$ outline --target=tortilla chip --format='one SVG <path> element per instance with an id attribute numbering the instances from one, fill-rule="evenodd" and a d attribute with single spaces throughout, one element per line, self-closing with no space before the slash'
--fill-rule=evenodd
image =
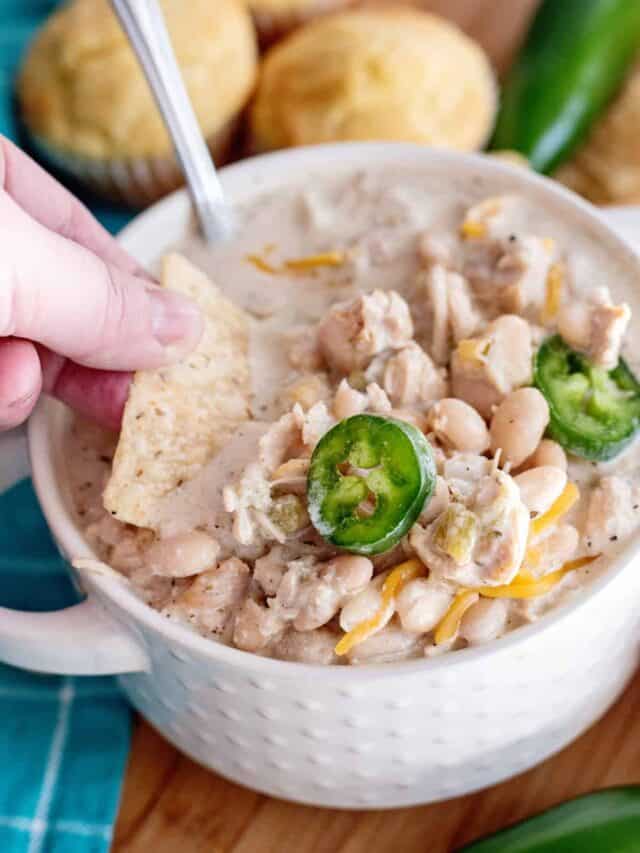
<path id="1" fill-rule="evenodd" d="M 161 281 L 164 287 L 187 295 L 199 305 L 205 317 L 205 328 L 202 339 L 196 350 L 180 363 L 135 374 L 124 413 L 120 436 L 113 462 L 112 472 L 103 496 L 104 507 L 119 520 L 138 526 L 155 529 L 159 520 L 159 508 L 163 496 L 193 477 L 208 460 L 225 444 L 239 423 L 247 420 L 250 383 L 248 360 L 249 319 L 245 313 L 226 299 L 206 276 L 179 254 L 170 254 L 163 259 Z"/>

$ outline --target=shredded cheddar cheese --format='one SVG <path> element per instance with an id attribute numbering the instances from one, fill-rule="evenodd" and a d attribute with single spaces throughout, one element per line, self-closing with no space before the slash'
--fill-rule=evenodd
<path id="1" fill-rule="evenodd" d="M 355 646 L 361 643 L 383 626 L 384 617 L 389 606 L 405 585 L 410 581 L 426 574 L 426 567 L 417 559 L 412 559 L 396 566 L 385 579 L 381 591 L 382 602 L 380 608 L 372 617 L 361 622 L 343 636 L 335 647 L 335 653 L 339 656 L 346 654 Z"/>
<path id="2" fill-rule="evenodd" d="M 461 589 L 456 595 L 453 602 L 436 628 L 434 636 L 435 645 L 441 645 L 456 636 L 462 619 L 467 610 L 478 601 L 479 595 L 478 591 Z"/>
<path id="3" fill-rule="evenodd" d="M 527 573 L 521 571 L 511 583 L 507 585 L 474 589 L 460 589 L 456 595 L 453 602 L 435 630 L 434 641 L 436 645 L 440 645 L 454 638 L 458 631 L 463 617 L 469 608 L 478 601 L 480 597 L 492 598 L 527 599 L 538 597 L 547 593 L 552 589 L 568 574 L 594 561 L 599 555 L 578 558 L 567 562 L 559 569 L 539 579 L 535 579 Z"/>
<path id="4" fill-rule="evenodd" d="M 286 269 L 296 272 L 302 272 L 320 267 L 337 267 L 343 265 L 345 261 L 345 257 L 344 252 L 334 251 L 297 258 L 284 261 Z"/>
<path id="5" fill-rule="evenodd" d="M 564 564 L 556 571 L 548 574 L 538 579 L 532 579 L 530 575 L 521 572 L 510 584 L 493 587 L 485 587 L 476 591 L 483 597 L 494 598 L 529 599 L 543 595 L 550 591 L 567 574 L 588 564 L 597 559 L 597 556 L 587 556 L 575 559 Z"/>
<path id="6" fill-rule="evenodd" d="M 545 300 L 541 315 L 541 320 L 543 324 L 551 322 L 557 315 L 560 308 L 562 292 L 564 281 L 564 271 L 561 264 L 556 263 L 551 265 L 546 280 L 546 289 Z"/>
<path id="7" fill-rule="evenodd" d="M 245 256 L 245 260 L 254 265 L 259 271 L 271 275 L 283 275 L 289 273 L 302 274 L 320 267 L 338 267 L 345 263 L 345 253 L 338 251 L 331 251 L 303 257 L 285 260 L 281 266 L 276 266 L 264 257 L 275 248 L 275 244 L 269 244 L 262 254 L 250 254 Z"/>
<path id="8" fill-rule="evenodd" d="M 487 234 L 487 227 L 485 223 L 471 220 L 465 220 L 460 227 L 460 232 L 461 236 L 467 239 L 477 239 L 484 238 Z"/>
<path id="9" fill-rule="evenodd" d="M 244 257 L 248 262 L 252 264 L 261 272 L 271 275 L 278 275 L 278 269 L 268 262 L 266 259 L 259 255 L 255 254 L 250 254 Z"/>
<path id="10" fill-rule="evenodd" d="M 572 482 L 568 482 L 563 491 L 548 511 L 542 515 L 532 520 L 530 526 L 529 537 L 530 541 L 535 540 L 541 533 L 567 513 L 579 499 L 579 491 L 576 485 Z"/>
<path id="11" fill-rule="evenodd" d="M 480 364 L 484 363 L 490 347 L 490 341 L 483 339 L 463 339 L 458 343 L 457 352 L 460 358 L 464 361 Z"/>

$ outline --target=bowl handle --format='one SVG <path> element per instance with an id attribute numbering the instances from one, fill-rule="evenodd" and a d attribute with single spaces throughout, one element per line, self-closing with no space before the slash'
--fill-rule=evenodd
<path id="1" fill-rule="evenodd" d="M 0 660 L 14 666 L 39 672 L 75 675 L 96 675 L 138 672 L 150 668 L 147 654 L 134 638 L 107 615 L 102 607 L 90 598 L 78 604 L 59 611 L 44 613 L 16 611 L 0 607 Z"/>

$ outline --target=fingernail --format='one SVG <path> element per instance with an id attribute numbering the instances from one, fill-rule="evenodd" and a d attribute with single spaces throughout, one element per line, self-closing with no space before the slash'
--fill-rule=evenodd
<path id="1" fill-rule="evenodd" d="M 200 311 L 194 303 L 178 294 L 158 289 L 149 290 L 151 309 L 151 316 L 152 332 L 157 341 L 164 347 L 177 343 L 185 339 L 192 339 L 196 337 L 202 325 L 202 319 Z"/>

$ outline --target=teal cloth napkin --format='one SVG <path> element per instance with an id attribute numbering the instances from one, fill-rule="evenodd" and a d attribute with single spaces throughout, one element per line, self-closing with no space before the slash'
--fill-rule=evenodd
<path id="1" fill-rule="evenodd" d="M 130 741 L 131 713 L 113 678 L 97 677 L 78 678 L 38 675 L 0 664 L 0 853 L 105 853 L 109 848 Z M 56 610 L 78 600 L 64 565 L 51 539 L 29 480 L 23 480 L 0 496 L 0 605 L 27 610 Z"/>
<path id="2" fill-rule="evenodd" d="M 109 848 L 130 741 L 131 714 L 113 678 L 75 678 L 37 675 L 0 664 L 0 853 L 105 853 Z M 0 496 L 0 605 L 27 610 L 49 610 L 62 608 L 78 600 L 64 566 L 50 537 L 29 481 L 22 482 Z M 0 0 L 0 131 L 25 148 L 16 116 L 13 96 L 16 67 L 34 30 L 57 4 L 51 0 Z M 76 186 L 69 186 L 114 234 L 131 219 L 131 212 L 99 201 Z"/>

